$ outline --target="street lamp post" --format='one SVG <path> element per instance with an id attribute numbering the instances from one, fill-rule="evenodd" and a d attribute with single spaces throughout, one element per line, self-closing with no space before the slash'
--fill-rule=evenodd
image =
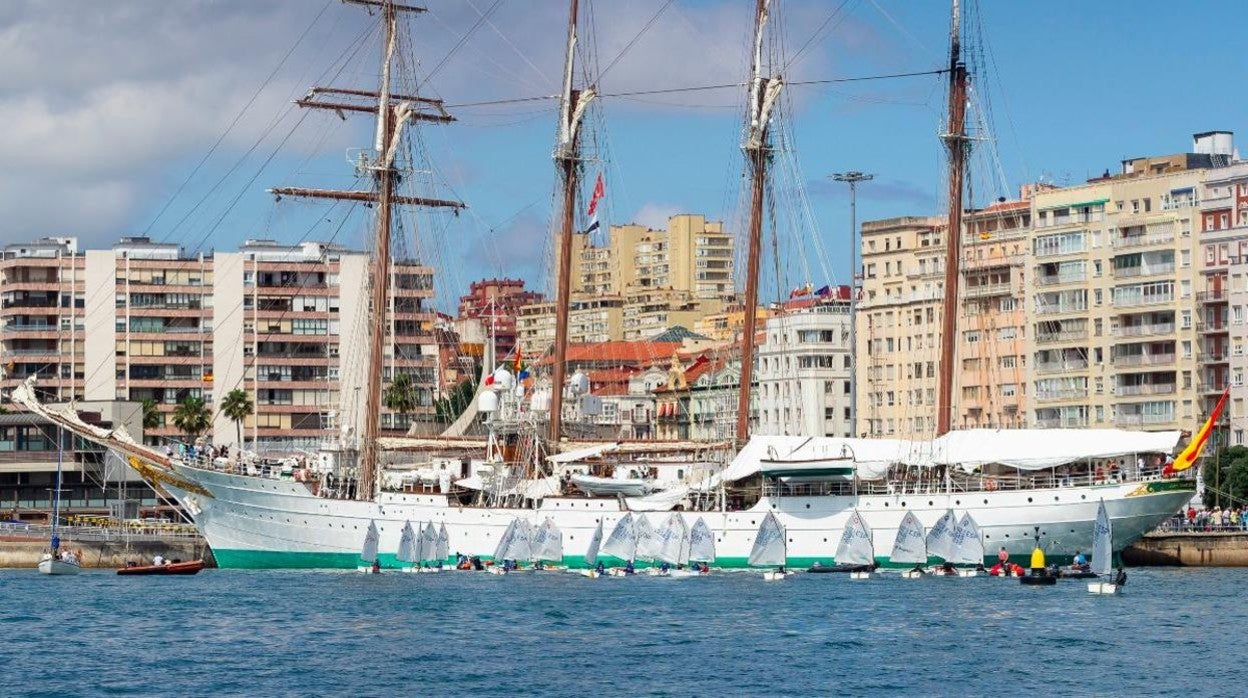
<path id="1" fill-rule="evenodd" d="M 850 196 L 850 241 L 851 277 L 849 305 L 850 378 L 850 392 L 849 419 L 852 436 L 858 434 L 857 415 L 857 388 L 856 373 L 858 368 L 857 359 L 856 328 L 856 312 L 860 266 L 858 259 L 860 248 L 856 219 L 856 187 L 859 182 L 869 181 L 874 178 L 874 174 L 865 174 L 859 171 L 850 171 L 831 175 L 832 180 L 849 184 Z"/>

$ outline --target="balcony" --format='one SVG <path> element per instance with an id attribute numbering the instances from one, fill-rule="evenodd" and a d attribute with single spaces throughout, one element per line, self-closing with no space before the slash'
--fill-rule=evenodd
<path id="1" fill-rule="evenodd" d="M 1197 332 L 1203 334 L 1224 334 L 1228 332 L 1228 327 L 1229 323 L 1224 319 L 1219 319 L 1211 322 L 1202 320 L 1197 322 Z"/>
<path id="2" fill-rule="evenodd" d="M 1218 289 L 1216 290 L 1198 292 L 1196 295 L 1197 301 L 1202 302 L 1209 302 L 1226 301 L 1229 294 L 1226 289 Z"/>
<path id="3" fill-rule="evenodd" d="M 1085 360 L 1068 360 L 1059 362 L 1036 362 L 1035 367 L 1037 373 L 1052 373 L 1076 370 L 1086 370 L 1089 363 Z"/>
<path id="4" fill-rule="evenodd" d="M 1011 286 L 1008 282 L 1004 283 L 989 284 L 976 286 L 966 286 L 964 292 L 965 297 L 970 298 L 979 298 L 1000 295 L 1009 295 L 1012 291 Z"/>
<path id="5" fill-rule="evenodd" d="M 1036 428 L 1084 428 L 1088 426 L 1088 421 L 1087 417 L 1082 417 L 1068 416 L 1064 417 L 1036 418 L 1035 422 Z"/>
<path id="6" fill-rule="evenodd" d="M 1136 337 L 1145 336 L 1174 334 L 1176 326 L 1172 321 L 1171 323 L 1159 323 L 1136 325 L 1120 326 L 1112 330 L 1111 335 L 1119 337 Z"/>
<path id="7" fill-rule="evenodd" d="M 1119 385 L 1115 387 L 1114 394 L 1122 397 L 1174 394 L 1177 390 L 1177 384 L 1173 383 L 1153 383 L 1151 384 Z"/>
<path id="8" fill-rule="evenodd" d="M 59 325 L 52 323 L 15 323 L 11 322 L 4 325 L 0 330 L 6 333 L 15 332 L 50 332 L 59 330 Z"/>
<path id="9" fill-rule="evenodd" d="M 1176 354 L 1172 353 L 1165 353 L 1163 354 L 1137 354 L 1119 355 L 1111 357 L 1111 362 L 1118 367 L 1166 365 L 1175 363 L 1176 358 Z"/>
<path id="10" fill-rule="evenodd" d="M 1155 264 L 1144 266 L 1139 266 L 1116 268 L 1112 271 L 1115 278 L 1126 278 L 1159 275 L 1166 275 L 1173 274 L 1176 268 L 1175 263 L 1169 263 Z"/>
<path id="11" fill-rule="evenodd" d="M 1036 311 L 1038 315 L 1051 315 L 1075 313 L 1082 313 L 1087 311 L 1087 304 L 1086 303 L 1048 304 L 1038 304 Z"/>
<path id="12" fill-rule="evenodd" d="M 1129 235 L 1113 238 L 1111 238 L 1111 247 L 1122 249 L 1162 244 L 1173 243 L 1175 239 L 1174 233 L 1172 232 L 1160 232 L 1138 235 Z"/>
<path id="13" fill-rule="evenodd" d="M 1127 294 L 1119 295 L 1113 298 L 1113 306 L 1121 308 L 1125 308 L 1164 304 L 1173 303 L 1175 299 L 1173 292 L 1163 293 L 1145 295 Z"/>
<path id="14" fill-rule="evenodd" d="M 1175 415 L 1173 413 L 1160 415 L 1152 414 L 1127 414 L 1119 415 L 1114 419 L 1116 426 L 1135 427 L 1150 426 L 1164 424 L 1170 424 L 1175 422 Z"/>
<path id="15" fill-rule="evenodd" d="M 1081 283 L 1086 281 L 1087 277 L 1086 271 L 1081 271 L 1077 272 L 1068 272 L 1051 275 L 1037 276 L 1035 282 L 1037 286 L 1044 286 L 1071 283 Z"/>
<path id="16" fill-rule="evenodd" d="M 1086 328 L 1081 330 L 1071 330 L 1052 333 L 1041 333 L 1036 335 L 1036 344 L 1044 344 L 1065 342 L 1083 340 L 1088 337 L 1088 332 Z"/>
<path id="17" fill-rule="evenodd" d="M 1085 386 L 1084 388 L 1071 388 L 1051 390 L 1040 390 L 1035 393 L 1035 398 L 1040 401 L 1064 400 L 1085 398 L 1088 394 L 1088 390 Z"/>

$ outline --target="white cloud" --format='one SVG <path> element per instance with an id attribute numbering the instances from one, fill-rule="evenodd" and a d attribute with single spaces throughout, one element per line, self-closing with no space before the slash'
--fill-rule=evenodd
<path id="1" fill-rule="evenodd" d="M 630 222 L 636 223 L 654 229 L 665 229 L 669 218 L 673 216 L 686 211 L 680 206 L 672 204 L 649 202 L 640 207 L 633 215 Z"/>

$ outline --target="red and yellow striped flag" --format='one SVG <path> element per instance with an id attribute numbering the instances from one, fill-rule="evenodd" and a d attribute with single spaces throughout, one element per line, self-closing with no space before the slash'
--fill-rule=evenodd
<path id="1" fill-rule="evenodd" d="M 1183 450 L 1175 459 L 1169 470 L 1176 472 L 1190 468 L 1200 456 L 1209 437 L 1226 404 L 1229 394 L 1230 388 L 1228 385 L 1208 419 Z"/>

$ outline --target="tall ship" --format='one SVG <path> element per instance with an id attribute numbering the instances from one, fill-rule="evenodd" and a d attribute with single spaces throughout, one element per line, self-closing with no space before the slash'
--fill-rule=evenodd
<path id="1" fill-rule="evenodd" d="M 366 191 L 282 188 L 280 195 L 365 201 L 375 210 L 369 344 L 372 370 L 365 383 L 365 411 L 358 434 L 343 434 L 309 465 L 271 464 L 234 450 L 225 458 L 165 454 L 137 442 L 127 434 L 86 425 L 72 411 L 40 404 L 30 383 L 13 391 L 13 401 L 84 437 L 117 451 L 158 490 L 177 500 L 205 537 L 219 566 L 229 568 L 350 568 L 358 565 L 361 546 L 375 525 L 380 564 L 393 565 L 410 521 L 446 528 L 448 554 L 489 558 L 517 519 L 538 527 L 549 518 L 563 533 L 563 563 L 582 566 L 596 531 L 611 530 L 625 515 L 658 523 L 676 513 L 690 529 L 700 521 L 712 531 L 717 565 L 745 567 L 763 519 L 772 513 L 784 528 L 788 565 L 830 564 L 845 526 L 856 514 L 873 532 L 875 557 L 886 563 L 897 532 L 909 513 L 929 528 L 950 511 L 975 518 L 988 554 L 1026 558 L 1038 537 L 1056 558 L 1089 547 L 1101 503 L 1112 520 L 1113 548 L 1117 552 L 1173 514 L 1194 496 L 1195 481 L 1186 470 L 1205 440 L 1196 437 L 1173 464 L 1181 433 L 1083 429 L 951 430 L 961 234 L 948 234 L 936 433 L 930 439 L 880 439 L 751 435 L 750 421 L 763 234 L 775 148 L 771 131 L 786 83 L 772 66 L 784 65 L 768 42 L 770 0 L 756 0 L 742 140 L 749 202 L 735 438 L 721 442 L 597 441 L 572 435 L 565 422 L 569 403 L 582 397 L 584 376 L 567 374 L 572 253 L 583 167 L 581 128 L 597 94 L 593 84 L 578 84 L 578 0 L 570 0 L 554 160 L 560 188 L 556 258 L 555 339 L 546 374 L 529 376 L 518 356 L 495 358 L 487 341 L 485 367 L 470 409 L 438 437 L 384 438 L 379 431 L 394 210 L 401 206 L 460 207 L 461 203 L 403 192 L 405 141 L 420 124 L 452 121 L 442 102 L 394 90 L 393 75 L 403 66 L 401 22 L 421 9 L 388 0 L 349 0 L 377 13 L 382 37 L 381 81 L 376 90 L 316 87 L 300 105 L 342 111 L 342 104 L 315 99 L 323 95 L 351 96 L 353 112 L 367 112 L 377 121 L 374 149 L 360 160 L 373 185 Z M 948 120 L 942 137 L 949 154 L 948 231 L 962 230 L 968 75 L 961 56 L 958 2 L 954 0 L 948 75 Z M 486 428 L 483 436 L 466 435 L 473 424 Z"/>

